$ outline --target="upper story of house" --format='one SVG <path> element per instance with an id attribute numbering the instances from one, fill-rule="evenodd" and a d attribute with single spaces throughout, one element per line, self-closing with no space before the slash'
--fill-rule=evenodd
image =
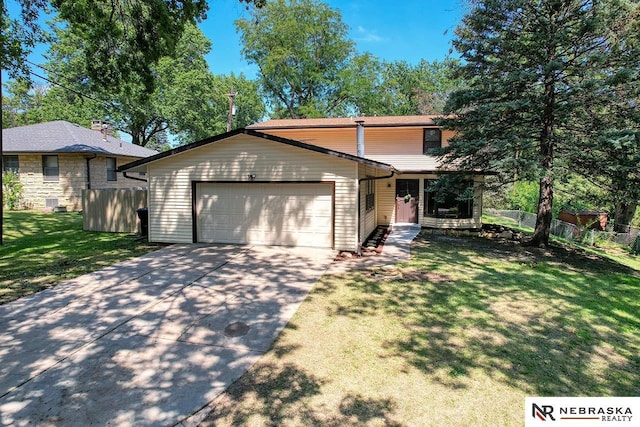
<path id="1" fill-rule="evenodd" d="M 397 116 L 307 119 L 287 119 L 271 120 L 249 126 L 248 128 L 262 132 L 374 160 L 392 165 L 400 170 L 409 171 L 437 170 L 443 167 L 433 155 L 431 150 L 447 146 L 453 132 L 440 129 L 433 120 L 438 116 L 419 115 L 421 116 Z"/>
<path id="2" fill-rule="evenodd" d="M 354 155 L 358 155 L 358 126 L 362 125 L 362 134 L 364 146 L 364 157 L 391 155 L 429 155 L 428 149 L 438 148 L 448 145 L 448 140 L 453 136 L 453 132 L 441 130 L 433 121 L 437 116 L 421 115 L 417 116 L 401 116 L 301 119 L 283 119 L 271 120 L 247 126 L 251 129 L 311 144 Z"/>

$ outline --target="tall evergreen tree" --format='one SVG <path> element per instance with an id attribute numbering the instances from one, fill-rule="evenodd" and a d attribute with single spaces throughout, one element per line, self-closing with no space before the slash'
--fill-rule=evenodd
<path id="1" fill-rule="evenodd" d="M 470 11 L 457 29 L 453 45 L 463 58 L 457 72 L 469 85 L 453 93 L 448 100 L 447 111 L 453 115 L 441 123 L 459 133 L 444 153 L 445 159 L 459 162 L 466 168 L 477 168 L 499 172 L 503 181 L 513 180 L 515 170 L 518 179 L 535 179 L 540 183 L 536 226 L 530 243 L 534 245 L 548 244 L 552 213 L 557 156 L 578 148 L 585 143 L 584 123 L 577 123 L 573 116 L 592 97 L 597 96 L 600 103 L 605 106 L 613 86 L 629 79 L 621 74 L 618 81 L 601 78 L 606 63 L 614 61 L 621 40 L 616 30 L 620 21 L 632 15 L 638 2 L 619 0 L 470 0 Z"/>

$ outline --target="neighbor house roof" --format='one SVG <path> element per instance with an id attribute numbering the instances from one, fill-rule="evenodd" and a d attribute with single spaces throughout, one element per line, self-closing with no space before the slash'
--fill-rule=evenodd
<path id="1" fill-rule="evenodd" d="M 112 136 L 106 136 L 105 140 L 101 132 L 88 129 L 66 121 L 54 121 L 6 129 L 2 129 L 3 145 L 3 153 L 83 153 L 142 158 L 157 154 L 157 151 L 152 150 L 126 142 Z"/>
<path id="2" fill-rule="evenodd" d="M 198 141 L 188 145 L 178 147 L 171 150 L 129 163 L 119 168 L 119 171 L 133 170 L 149 163 L 171 156 L 230 138 L 240 134 L 244 134 L 284 144 L 349 160 L 381 169 L 396 173 L 398 172 L 394 167 L 388 164 L 368 159 L 355 156 L 345 153 L 285 138 L 267 134 L 253 130 L 242 128 L 235 130 Z"/>
<path id="3" fill-rule="evenodd" d="M 338 118 L 291 119 L 276 119 L 254 124 L 247 127 L 247 129 L 261 130 L 274 129 L 290 129 L 313 128 L 332 128 L 355 127 L 358 121 L 363 121 L 364 126 L 369 127 L 395 127 L 418 126 L 436 126 L 434 119 L 442 116 L 432 115 L 415 115 L 411 116 L 369 116 Z"/>

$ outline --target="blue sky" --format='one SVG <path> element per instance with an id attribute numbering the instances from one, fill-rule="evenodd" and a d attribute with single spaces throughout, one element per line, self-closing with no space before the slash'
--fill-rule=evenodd
<path id="1" fill-rule="evenodd" d="M 463 0 L 357 0 L 351 1 L 325 0 L 332 8 L 340 10 L 344 23 L 350 27 L 349 37 L 356 42 L 356 47 L 359 52 L 369 52 L 381 59 L 389 61 L 404 60 L 413 64 L 425 59 L 429 61 L 445 59 L 448 55 L 454 30 L 464 14 Z M 199 26 L 214 45 L 207 58 L 211 71 L 216 74 L 243 73 L 249 77 L 255 77 L 255 67 L 250 66 L 241 56 L 239 38 L 235 30 L 234 21 L 246 15 L 245 6 L 237 0 L 209 0 L 210 8 L 207 19 Z"/>
<path id="2" fill-rule="evenodd" d="M 356 48 L 360 53 L 369 52 L 381 59 L 389 61 L 404 60 L 414 65 L 422 59 L 430 61 L 445 59 L 449 53 L 453 32 L 464 14 L 464 0 L 355 0 L 351 1 L 325 0 L 332 8 L 340 11 L 344 23 L 350 27 L 349 36 L 356 44 Z M 245 61 L 240 52 L 241 48 L 234 24 L 235 20 L 247 15 L 245 4 L 237 0 L 208 0 L 210 6 L 207 19 L 201 23 L 200 27 L 208 38 L 212 41 L 213 47 L 207 58 L 211 71 L 216 74 L 244 73 L 249 78 L 255 78 L 256 68 Z M 29 57 L 34 63 L 44 63 L 42 56 L 46 48 L 41 46 Z M 10 16 L 20 12 L 15 0 L 7 0 L 7 4 Z M 6 73 L 2 72 L 2 77 L 5 82 Z"/>

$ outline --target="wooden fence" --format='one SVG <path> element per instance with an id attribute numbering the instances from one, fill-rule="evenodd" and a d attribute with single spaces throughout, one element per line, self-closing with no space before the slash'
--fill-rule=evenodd
<path id="1" fill-rule="evenodd" d="M 83 230 L 88 231 L 116 232 L 129 233 L 137 233 L 139 230 L 139 220 L 137 214 L 137 210 L 147 206 L 147 190 L 141 189 L 98 189 L 94 190 L 83 190 L 82 195 L 83 217 Z"/>

